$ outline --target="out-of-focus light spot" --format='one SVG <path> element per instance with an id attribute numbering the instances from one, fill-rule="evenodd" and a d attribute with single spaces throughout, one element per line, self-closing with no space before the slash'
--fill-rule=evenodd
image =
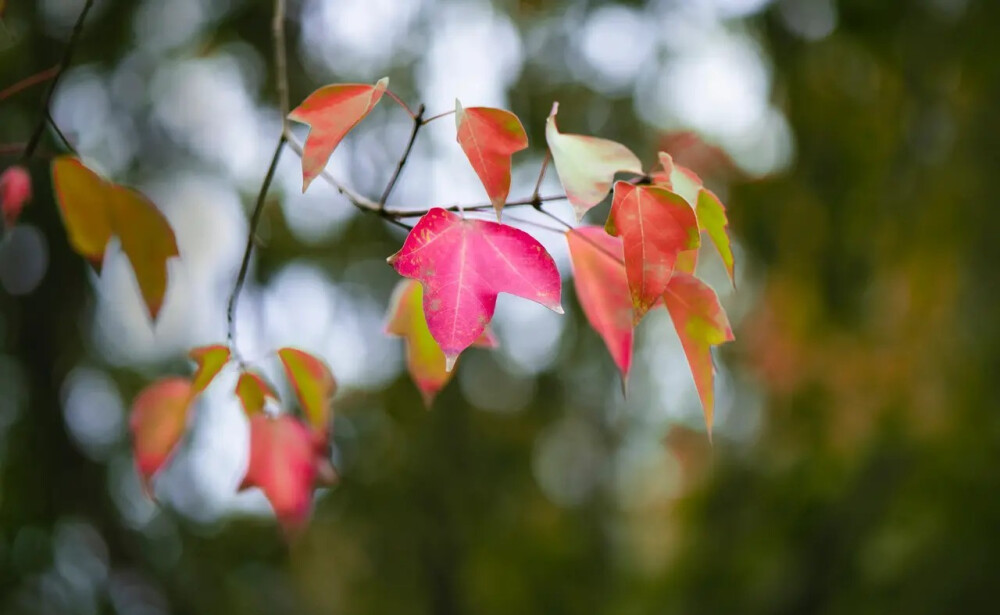
<path id="1" fill-rule="evenodd" d="M 676 459 L 665 449 L 661 441 L 655 439 L 643 438 L 640 434 L 640 439 L 626 442 L 622 448 L 622 455 L 618 458 L 615 470 L 616 476 L 615 484 L 622 507 L 627 510 L 651 508 L 662 505 L 676 494 L 679 486 L 680 472 Z"/>
<path id="2" fill-rule="evenodd" d="M 169 3 L 158 0 L 146 0 L 136 11 L 133 26 L 134 37 L 139 44 L 153 52 L 161 53 L 185 43 L 197 35 L 205 20 L 205 9 L 203 0 L 173 0 Z"/>
<path id="3" fill-rule="evenodd" d="M 83 452 L 93 459 L 103 460 L 122 439 L 125 433 L 123 404 L 116 385 L 105 372 L 90 368 L 81 367 L 73 370 L 64 382 L 62 390 L 64 419 L 71 435 Z"/>
<path id="4" fill-rule="evenodd" d="M 501 342 L 499 352 L 508 357 L 516 368 L 527 374 L 536 374 L 548 368 L 556 358 L 565 324 L 565 316 L 558 314 L 538 304 L 519 298 L 501 294 L 498 298 L 496 312 L 493 323 L 498 337 Z"/>
<path id="5" fill-rule="evenodd" d="M 507 90 L 520 73 L 523 61 L 521 43 L 517 29 L 506 16 L 497 14 L 487 5 L 467 3 L 442 3 L 439 13 L 434 15 L 434 33 L 422 61 L 416 71 L 422 97 L 433 108 L 452 105 L 457 97 L 467 106 L 492 106 L 506 108 Z"/>
<path id="6" fill-rule="evenodd" d="M 52 116 L 91 168 L 109 177 L 114 177 L 128 167 L 136 151 L 138 141 L 131 119 L 127 114 L 117 113 L 111 99 L 107 79 L 93 68 L 87 66 L 69 70 L 61 80 L 52 102 Z"/>
<path id="7" fill-rule="evenodd" d="M 125 524 L 132 529 L 141 529 L 153 520 L 159 511 L 156 505 L 143 490 L 134 460 L 130 452 L 113 457 L 107 467 L 107 486 L 112 500 L 115 504 Z"/>
<path id="8" fill-rule="evenodd" d="M 91 524 L 81 521 L 65 520 L 59 522 L 53 534 L 54 550 L 54 569 L 62 578 L 72 594 L 74 603 L 80 607 L 77 612 L 96 612 L 97 597 L 102 590 L 109 571 L 109 557 L 107 545 L 102 537 Z"/>
<path id="9" fill-rule="evenodd" d="M 630 88 L 643 66 L 647 64 L 653 53 L 656 40 L 653 23 L 642 13 L 634 9 L 616 4 L 597 8 L 590 13 L 578 38 L 580 52 L 586 63 L 585 70 L 577 77 L 588 85 L 607 94 L 619 94 Z M 571 62 L 571 68 L 577 63 Z"/>
<path id="10" fill-rule="evenodd" d="M 167 601 L 155 586 L 137 572 L 130 570 L 112 572 L 108 587 L 108 596 L 115 613 L 125 613 L 137 615 L 165 615 L 169 612 Z"/>
<path id="11" fill-rule="evenodd" d="M 808 41 L 815 41 L 823 39 L 834 31 L 838 18 L 836 6 L 832 0 L 783 0 L 777 5 L 778 13 L 788 30 Z"/>
<path id="12" fill-rule="evenodd" d="M 420 14 L 422 1 L 376 0 L 341 0 L 335 3 L 324 0 L 311 0 L 303 4 L 300 20 L 303 30 L 301 54 L 322 63 L 326 71 L 348 76 L 365 82 L 374 81 L 373 74 L 382 72 L 393 62 L 399 61 L 400 53 L 407 51 L 401 48 L 400 41 L 407 40 L 406 34 Z"/>
<path id="13" fill-rule="evenodd" d="M 5 237 L 0 238 L 0 284 L 7 293 L 15 296 L 28 294 L 35 290 L 44 277 L 48 266 L 48 247 L 45 237 L 35 226 L 21 223 L 8 230 Z"/>
<path id="14" fill-rule="evenodd" d="M 346 223 L 358 213 L 357 209 L 322 177 L 312 183 L 306 193 L 302 192 L 302 170 L 300 158 L 289 152 L 280 159 L 275 182 L 282 195 L 281 203 L 284 217 L 291 231 L 298 240 L 308 244 L 328 240 L 344 227 Z M 330 173 L 339 180 L 346 180 L 347 174 L 343 164 L 343 157 L 335 155 L 328 166 Z"/>
<path id="15" fill-rule="evenodd" d="M 710 11 L 718 18 L 727 19 L 750 16 L 759 12 L 769 4 L 773 0 L 700 0 L 700 4 Z"/>
<path id="16" fill-rule="evenodd" d="M 488 354 L 493 351 L 470 349 L 463 353 L 456 367 L 460 387 L 465 398 L 475 407 L 489 411 L 510 413 L 520 410 L 530 402 L 535 393 L 536 387 L 534 378 L 513 372 L 501 361 L 497 361 L 497 356 Z"/>
<path id="17" fill-rule="evenodd" d="M 533 473 L 539 486 L 548 498 L 557 504 L 566 507 L 578 506 L 587 499 L 602 479 L 602 445 L 600 436 L 593 427 L 578 418 L 567 417 L 547 429 L 536 441 L 532 459 Z"/>

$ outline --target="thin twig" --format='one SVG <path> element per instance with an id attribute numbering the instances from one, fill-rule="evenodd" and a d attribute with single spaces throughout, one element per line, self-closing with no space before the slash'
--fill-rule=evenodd
<path id="1" fill-rule="evenodd" d="M 422 103 L 418 106 L 416 114 L 412 116 L 413 124 L 408 142 L 402 155 L 379 200 L 379 210 L 383 211 L 388 198 L 390 195 L 413 148 L 415 141 L 422 124 L 422 118 L 425 111 L 425 107 Z"/>
<path id="2" fill-rule="evenodd" d="M 575 227 L 571 224 L 564 221 L 560 218 L 551 212 L 542 208 L 540 204 L 535 206 L 536 210 L 558 223 L 562 226 L 567 230 L 573 230 Z"/>
<path id="3" fill-rule="evenodd" d="M 533 199 L 537 200 L 539 197 L 541 185 L 551 158 L 551 153 L 547 148 L 532 195 Z"/>
<path id="4" fill-rule="evenodd" d="M 274 11 L 272 22 L 272 34 L 274 42 L 275 69 L 276 73 L 276 87 L 279 99 L 279 108 L 282 120 L 282 128 L 283 134 L 287 129 L 288 115 L 290 110 L 285 37 L 284 29 L 285 11 L 285 0 L 275 0 Z"/>
<path id="5" fill-rule="evenodd" d="M 508 214 L 505 217 L 507 220 L 541 229 L 560 234 L 565 234 L 566 230 L 541 223 L 516 216 Z"/>
<path id="6" fill-rule="evenodd" d="M 41 83 L 55 77 L 59 70 L 59 65 L 57 65 L 25 78 L 15 83 L 0 91 L 0 102 L 13 95 L 36 84 Z"/>
<path id="7" fill-rule="evenodd" d="M 227 338 L 230 349 L 233 354 L 242 365 L 243 362 L 236 347 L 235 324 L 235 314 L 239 296 L 244 285 L 254 244 L 254 237 L 262 214 L 268 191 L 276 170 L 282 149 L 286 143 L 286 135 L 282 133 L 274 152 L 255 204 L 250 220 L 247 240 L 240 268 L 232 291 L 229 297 L 227 309 L 227 325 L 228 329 Z"/>
<path id="8" fill-rule="evenodd" d="M 428 124 L 433 121 L 456 113 L 455 109 L 446 111 L 422 120 L 423 124 Z"/>
<path id="9" fill-rule="evenodd" d="M 85 19 L 95 0 L 86 0 L 75 24 L 69 41 L 65 49 L 63 57 L 44 97 L 40 117 L 24 151 L 21 159 L 27 159 L 33 154 L 39 143 L 43 134 L 52 97 L 60 78 L 70 64 L 75 46 L 82 32 Z"/>
<path id="10" fill-rule="evenodd" d="M 65 135 L 52 117 L 50 112 L 47 108 L 46 113 L 46 120 L 59 138 L 65 148 L 71 153 L 76 156 L 78 156 L 78 152 Z"/>
<path id="11" fill-rule="evenodd" d="M 415 119 L 417 114 L 415 114 L 403 100 L 393 92 L 390 90 L 386 89 L 385 93 L 397 103 L 411 118 Z"/>

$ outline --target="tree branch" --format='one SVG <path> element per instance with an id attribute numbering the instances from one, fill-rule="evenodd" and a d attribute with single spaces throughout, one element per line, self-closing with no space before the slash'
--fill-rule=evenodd
<path id="1" fill-rule="evenodd" d="M 55 66 L 25 78 L 15 83 L 0 91 L 0 101 L 1 101 L 25 89 L 53 78 L 59 73 L 59 64 Z"/>
<path id="2" fill-rule="evenodd" d="M 31 157 L 40 142 L 48 117 L 51 100 L 60 78 L 70 64 L 76 44 L 82 32 L 85 19 L 95 0 L 86 0 L 75 24 L 69 41 L 67 45 L 62 59 L 44 97 L 40 116 L 35 128 L 22 155 L 22 160 Z"/>
<path id="3" fill-rule="evenodd" d="M 425 106 L 421 103 L 418 107 L 417 112 L 412 116 L 413 124 L 409 140 L 403 153 L 379 200 L 379 210 L 384 212 L 384 207 L 397 181 L 415 143 L 416 138 L 423 123 L 422 121 L 425 110 Z"/>

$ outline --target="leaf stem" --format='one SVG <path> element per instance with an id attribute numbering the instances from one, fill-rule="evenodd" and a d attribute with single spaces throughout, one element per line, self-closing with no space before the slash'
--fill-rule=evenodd
<path id="1" fill-rule="evenodd" d="M 82 32 L 85 19 L 95 0 L 86 0 L 74 26 L 70 39 L 65 49 L 63 57 L 58 66 L 56 72 L 53 76 L 43 100 L 42 110 L 38 121 L 21 156 L 22 160 L 30 158 L 39 144 L 46 124 L 52 97 L 60 78 L 70 64 L 76 44 Z"/>
<path id="2" fill-rule="evenodd" d="M 546 148 L 545 156 L 543 160 L 535 186 L 532 195 L 532 199 L 538 201 L 541 185 L 543 180 L 549 163 L 551 159 L 551 152 Z"/>
<path id="3" fill-rule="evenodd" d="M 413 112 L 410 108 L 400 97 L 390 90 L 386 89 L 385 93 L 397 103 L 412 119 L 416 120 L 417 114 Z"/>
<path id="4" fill-rule="evenodd" d="M 380 198 L 378 203 L 380 211 L 384 211 L 384 207 L 394 187 L 411 152 L 420 129 L 423 124 L 422 120 L 425 110 L 425 106 L 421 103 L 418 107 L 415 115 L 412 114 L 413 124 L 407 145 L 401 157 Z"/>
<path id="5" fill-rule="evenodd" d="M 233 355 L 242 366 L 243 361 L 236 346 L 235 317 L 238 300 L 247 276 L 250 259 L 253 249 L 256 230 L 261 218 L 267 194 L 275 173 L 281 152 L 287 140 L 283 132 L 276 147 L 256 201 L 255 206 L 250 219 L 247 240 L 239 271 L 232 291 L 229 296 L 227 307 L 227 337 L 228 345 Z"/>
<path id="6" fill-rule="evenodd" d="M 453 114 L 456 112 L 453 108 L 452 110 L 446 111 L 430 117 L 423 120 L 423 124 L 428 124 L 433 121 Z"/>
<path id="7" fill-rule="evenodd" d="M 4 100 L 9 97 L 25 89 L 53 78 L 59 71 L 59 65 L 55 65 L 38 73 L 25 78 L 15 83 L 0 91 L 0 101 Z"/>

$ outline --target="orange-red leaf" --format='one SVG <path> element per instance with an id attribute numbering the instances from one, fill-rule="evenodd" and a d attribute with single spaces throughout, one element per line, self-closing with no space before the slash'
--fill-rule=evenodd
<path id="1" fill-rule="evenodd" d="M 287 377 L 292 384 L 298 398 L 300 406 L 310 426 L 320 434 L 326 434 L 329 427 L 332 397 L 336 391 L 336 382 L 325 362 L 306 352 L 293 348 L 283 348 L 278 351 L 278 355 L 285 369 Z"/>
<path id="2" fill-rule="evenodd" d="M 528 147 L 528 139 L 520 120 L 511 112 L 499 109 L 482 107 L 463 108 L 456 99 L 456 115 L 457 139 L 484 187 L 496 211 L 498 220 L 509 193 L 511 178 L 511 159 L 513 154 Z"/>
<path id="3" fill-rule="evenodd" d="M 156 319 L 165 295 L 167 284 L 167 260 L 179 254 L 174 233 L 164 217 L 154 205 L 141 194 L 131 189 L 108 182 L 87 168 L 75 157 L 63 156 L 53 160 L 52 169 L 55 192 L 71 246 L 96 267 L 100 267 L 105 248 L 112 235 L 120 237 L 122 250 L 130 261 L 144 301 L 152 318 Z"/>
<path id="4" fill-rule="evenodd" d="M 267 399 L 279 399 L 270 384 L 261 376 L 253 372 L 244 372 L 240 374 L 234 394 L 239 398 L 246 415 L 252 417 L 262 413 Z"/>
<path id="5" fill-rule="evenodd" d="M 633 341 L 632 305 L 625 272 L 622 240 L 607 234 L 602 227 L 584 226 L 566 232 L 572 265 L 577 296 L 589 323 L 603 339 L 615 363 L 621 372 L 623 383 L 627 381 L 632 359 Z"/>
<path id="6" fill-rule="evenodd" d="M 552 155 L 553 162 L 568 199 L 573 206 L 579 220 L 591 208 L 603 200 L 611 187 L 616 172 L 643 173 L 641 162 L 627 147 L 614 141 L 588 136 L 560 133 L 556 125 L 558 103 L 554 103 L 546 125 L 546 140 Z"/>
<path id="7" fill-rule="evenodd" d="M 431 334 L 424 314 L 422 302 L 423 292 L 421 284 L 415 280 L 405 279 L 398 283 L 391 300 L 388 314 L 387 333 L 405 338 L 407 362 L 409 374 L 420 391 L 425 404 L 428 408 L 437 394 L 448 382 L 454 372 L 447 370 L 445 354 Z M 486 329 L 474 345 L 496 348 L 497 342 L 490 329 Z"/>
<path id="8" fill-rule="evenodd" d="M 211 345 L 192 349 L 189 353 L 189 357 L 196 362 L 197 368 L 193 378 L 193 390 L 195 394 L 204 391 L 230 358 L 230 349 L 224 345 Z"/>
<path id="9" fill-rule="evenodd" d="M 423 282 L 423 306 L 429 330 L 444 352 L 450 369 L 460 353 L 480 337 L 493 316 L 498 293 L 505 292 L 534 301 L 562 314 L 560 277 L 552 258 L 538 241 L 525 232 L 507 225 L 481 220 L 466 220 L 441 208 L 435 208 L 423 216 L 407 237 L 402 249 L 387 260 L 399 274 Z"/>
<path id="10" fill-rule="evenodd" d="M 0 215 L 2 215 L 3 227 L 8 229 L 14 225 L 24 206 L 31 199 L 32 191 L 31 178 L 27 170 L 21 166 L 13 166 L 6 169 L 0 176 Z"/>
<path id="11" fill-rule="evenodd" d="M 303 193 L 325 167 L 331 154 L 346 134 L 358 124 L 376 105 L 388 86 L 388 76 L 378 81 L 374 86 L 365 84 L 336 84 L 323 87 L 310 94 L 288 117 L 293 120 L 310 125 L 310 130 L 304 146 L 302 159 L 303 179 Z"/>
<path id="12" fill-rule="evenodd" d="M 192 398 L 194 394 L 191 382 L 187 378 L 171 377 L 153 383 L 143 389 L 133 402 L 129 424 L 133 439 L 134 454 L 141 478 L 147 484 L 169 459 L 185 432 Z"/>
<path id="13" fill-rule="evenodd" d="M 620 181 L 615 184 L 613 204 L 606 227 L 611 235 L 623 237 L 625 268 L 633 306 L 633 322 L 637 324 L 665 291 L 672 275 L 679 252 L 699 248 L 700 237 L 694 211 L 682 197 L 662 187 L 643 185 L 637 186 Z"/>
<path id="14" fill-rule="evenodd" d="M 728 318 L 715 293 L 710 287 L 691 275 L 675 273 L 663 297 L 666 308 L 670 314 L 688 360 L 703 408 L 707 428 L 710 436 L 713 425 L 714 405 L 714 368 L 710 347 L 734 340 Z"/>
<path id="15" fill-rule="evenodd" d="M 324 478 L 323 473 L 328 472 L 324 457 L 325 444 L 299 420 L 289 415 L 271 417 L 264 414 L 258 414 L 250 418 L 250 445 L 248 468 L 239 489 L 259 487 L 269 501 L 278 519 L 286 529 L 291 531 L 299 528 L 309 517 L 314 486 L 318 478 Z"/>

